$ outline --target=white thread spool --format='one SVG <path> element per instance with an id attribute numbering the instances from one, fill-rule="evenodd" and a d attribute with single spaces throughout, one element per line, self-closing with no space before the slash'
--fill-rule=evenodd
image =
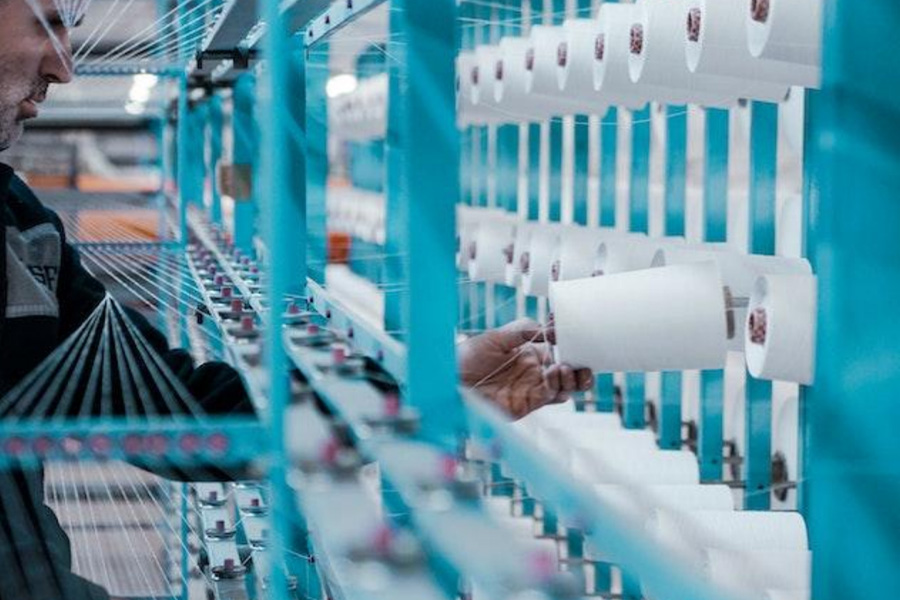
<path id="1" fill-rule="evenodd" d="M 554 115 L 589 114 L 599 114 L 606 111 L 600 100 L 595 98 L 583 99 L 574 98 L 563 94 L 560 88 L 558 73 L 561 47 L 565 47 L 566 35 L 565 30 L 559 26 L 538 25 L 531 28 L 530 45 L 526 52 L 525 60 L 526 72 L 525 78 L 526 92 L 552 102 L 556 109 Z"/>
<path id="2" fill-rule="evenodd" d="M 554 282 L 585 278 L 593 276 L 595 263 L 594 256 L 599 246 L 607 239 L 612 238 L 625 237 L 625 235 L 610 229 L 601 229 L 572 226 L 567 228 L 561 236 L 560 242 L 551 267 L 550 281 Z"/>
<path id="3" fill-rule="evenodd" d="M 737 94 L 711 91 L 708 78 L 692 76 L 684 59 L 684 45 L 682 3 L 677 1 L 661 0 L 641 0 L 636 6 L 630 32 L 629 57 L 629 74 L 632 81 L 641 85 L 646 91 L 651 100 L 668 104 L 681 104 L 690 103 L 710 106 L 727 107 L 736 103 Z"/>
<path id="4" fill-rule="evenodd" d="M 522 288 L 525 295 L 546 297 L 549 291 L 550 276 L 553 259 L 560 241 L 561 229 L 558 225 L 545 224 L 533 230 L 529 239 L 528 251 L 522 254 L 520 266 L 522 273 Z"/>
<path id="5" fill-rule="evenodd" d="M 724 367 L 726 354 L 726 326 L 724 297 L 719 271 L 714 262 L 708 262 L 634 272 L 552 284 L 550 292 L 551 305 L 554 311 L 558 359 L 573 366 L 591 368 L 595 373 L 612 372 L 648 372 L 672 370 L 712 369 Z"/>
<path id="6" fill-rule="evenodd" d="M 526 60 L 531 41 L 527 38 L 511 37 L 502 39 L 500 43 L 500 56 L 497 61 L 494 74 L 495 80 L 494 91 L 498 109 L 509 119 L 524 121 L 542 121 L 554 115 L 555 106 L 552 100 L 526 92 Z"/>
<path id="7" fill-rule="evenodd" d="M 582 448 L 572 453 L 571 468 L 573 474 L 576 478 L 595 484 L 632 485 L 646 484 L 665 485 L 699 485 L 699 469 L 695 455 L 687 451 L 639 451 L 626 447 L 607 447 L 601 448 L 596 447 L 588 450 Z"/>
<path id="8" fill-rule="evenodd" d="M 709 547 L 704 553 L 704 574 L 708 581 L 736 594 L 751 593 L 755 590 L 772 588 L 797 590 L 809 588 L 811 576 L 811 553 L 806 550 L 782 550 L 771 548 L 737 551 Z"/>
<path id="9" fill-rule="evenodd" d="M 574 400 L 570 400 L 560 404 L 553 404 L 544 406 L 514 423 L 515 427 L 519 428 L 528 435 L 534 436 L 539 429 L 550 426 L 559 419 L 564 419 L 575 418 L 585 414 L 576 412 L 576 408 Z"/>
<path id="10" fill-rule="evenodd" d="M 662 509 L 677 511 L 715 510 L 734 511 L 734 500 L 732 492 L 726 485 L 637 485 L 633 486 L 602 484 L 593 486 L 593 491 L 605 505 L 616 511 L 617 515 L 630 519 L 636 523 L 643 523 L 652 516 L 655 510 Z M 596 548 L 588 539 L 585 545 L 585 558 L 604 561 L 605 557 L 602 548 Z"/>
<path id="11" fill-rule="evenodd" d="M 741 97 L 772 102 L 781 102 L 788 96 L 789 87 L 784 79 L 797 76 L 796 70 L 783 63 L 754 59 L 747 51 L 747 37 L 743 11 L 739 2 L 702 0 L 688 0 L 685 5 L 684 19 L 687 23 L 685 34 L 685 53 L 688 69 L 697 76 L 709 77 L 714 89 L 721 92 L 733 90 Z"/>
<path id="12" fill-rule="evenodd" d="M 619 426 L 607 422 L 595 427 L 573 427 L 566 429 L 558 427 L 544 427 L 535 429 L 535 437 L 537 445 L 541 450 L 568 467 L 577 455 L 594 451 L 601 453 L 608 451 L 615 451 L 625 448 L 647 454 L 654 452 L 657 448 L 654 435 L 648 431 L 625 430 Z"/>
<path id="13" fill-rule="evenodd" d="M 754 377 L 810 385 L 814 380 L 817 300 L 817 281 L 813 275 L 767 275 L 758 279 L 750 303 L 745 330 L 745 347 L 748 370 Z"/>
<path id="14" fill-rule="evenodd" d="M 606 431 L 622 429 L 621 419 L 617 413 L 596 413 L 557 411 L 542 411 L 533 412 L 536 417 L 533 422 L 533 429 L 537 431 L 564 432 L 575 430 L 601 430 Z"/>
<path id="15" fill-rule="evenodd" d="M 719 246 L 705 250 L 694 247 L 670 247 L 659 250 L 653 260 L 653 266 L 659 266 L 714 261 L 720 270 L 723 284 L 727 288 L 732 298 L 742 301 L 729 308 L 728 319 L 729 329 L 727 338 L 729 349 L 735 351 L 741 351 L 745 348 L 744 337 L 741 333 L 741 328 L 748 314 L 747 307 L 740 304 L 750 298 L 757 280 L 762 274 L 811 274 L 811 268 L 807 260 L 773 256 L 755 255 L 746 255 L 726 250 Z"/>
<path id="16" fill-rule="evenodd" d="M 804 552 L 808 550 L 808 540 L 806 526 L 802 516 L 796 512 L 776 511 L 765 512 L 749 511 L 700 511 L 680 512 L 657 510 L 647 525 L 647 531 L 671 547 L 679 547 L 697 552 L 702 549 L 717 548 L 739 551 L 759 551 L 778 550 Z"/>
<path id="17" fill-rule="evenodd" d="M 573 98 L 597 107 L 590 112 L 603 116 L 607 109 L 594 87 L 594 71 L 596 39 L 601 30 L 601 22 L 591 19 L 570 19 L 563 24 L 564 36 L 558 55 L 559 60 L 557 70 L 558 84 L 561 91 L 566 97 Z"/>
<path id="18" fill-rule="evenodd" d="M 532 222 L 524 221 L 518 221 L 516 228 L 514 238 L 511 250 L 507 257 L 506 274 L 506 285 L 515 287 L 520 284 L 522 273 L 521 267 L 522 255 L 527 252 L 531 234 L 535 226 Z"/>
<path id="19" fill-rule="evenodd" d="M 467 272 L 471 254 L 471 249 L 477 233 L 480 215 L 480 211 L 464 205 L 457 205 L 457 254 L 456 258 L 457 268 L 461 271 Z"/>
<path id="20" fill-rule="evenodd" d="M 654 510 L 662 508 L 670 510 L 689 511 L 703 510 L 718 511 L 734 511 L 734 497 L 727 485 L 699 485 L 653 485 L 643 486 L 597 485 L 593 486 L 594 492 L 606 503 L 625 514 L 634 513 L 638 516 L 648 516 Z"/>
<path id="21" fill-rule="evenodd" d="M 477 65 L 477 59 L 474 51 L 462 51 L 458 56 L 456 61 L 457 85 L 457 100 L 458 122 L 459 126 L 493 124 L 497 119 L 497 113 L 482 105 L 475 105 L 471 102 L 473 95 L 473 78 Z"/>
<path id="22" fill-rule="evenodd" d="M 764 600 L 811 600 L 811 588 L 805 588 L 807 589 L 793 590 L 776 590 L 774 589 L 766 590 Z"/>
<path id="23" fill-rule="evenodd" d="M 503 111 L 496 99 L 496 65 L 501 55 L 501 50 L 499 46 L 481 46 L 475 49 L 475 60 L 470 73 L 471 82 L 470 99 L 471 104 L 479 110 L 490 113 L 492 123 L 515 121 L 515 119 Z"/>
<path id="24" fill-rule="evenodd" d="M 636 8 L 631 4 L 621 4 L 603 3 L 598 14 L 600 30 L 595 40 L 594 55 L 594 86 L 603 101 L 611 105 L 616 105 L 633 110 L 638 110 L 647 104 L 647 98 L 641 88 L 632 82 L 629 73 L 629 52 L 630 28 Z"/>
<path id="25" fill-rule="evenodd" d="M 657 252 L 661 247 L 678 247 L 684 244 L 683 238 L 666 238 L 666 242 L 640 237 L 624 237 L 619 239 L 606 240 L 601 243 L 596 254 L 594 268 L 594 273 L 598 275 L 610 275 L 650 268 Z"/>
<path id="26" fill-rule="evenodd" d="M 754 57 L 819 68 L 821 64 L 822 0 L 745 0 L 748 43 L 750 53 Z"/>
<path id="27" fill-rule="evenodd" d="M 502 211 L 496 211 L 482 216 L 477 231 L 471 244 L 469 257 L 468 272 L 470 279 L 474 281 L 484 281 L 496 283 L 504 283 L 506 275 L 507 255 L 514 238 L 515 230 L 511 215 Z"/>

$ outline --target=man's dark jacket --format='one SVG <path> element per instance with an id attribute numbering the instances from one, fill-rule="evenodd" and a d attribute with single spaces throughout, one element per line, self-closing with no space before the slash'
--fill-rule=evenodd
<path id="1" fill-rule="evenodd" d="M 31 191 L 7 165 L 0 164 L 0 342 L 0 398 L 36 367 L 89 317 L 106 295 L 104 287 L 82 267 L 77 252 L 68 243 L 59 217 L 43 206 Z M 44 503 L 43 470 L 18 470 L 0 472 L 0 577 L 0 600 L 101 599 L 107 596 L 102 589 L 72 574 L 69 542 L 54 514 Z M 210 414 L 253 413 L 239 375 L 223 363 L 208 363 L 195 369 L 190 356 L 184 350 L 170 350 L 163 336 L 138 314 L 129 312 L 132 321 L 201 405 Z M 218 479 L 227 475 L 214 468 L 187 473 L 168 468 L 165 474 L 187 480 Z"/>

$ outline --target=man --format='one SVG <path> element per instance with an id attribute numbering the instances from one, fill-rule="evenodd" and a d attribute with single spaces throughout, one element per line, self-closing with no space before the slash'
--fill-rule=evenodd
<path id="1" fill-rule="evenodd" d="M 67 244 L 59 217 L 47 210 L 7 165 L 0 165 L 0 336 L 0 397 L 4 396 L 82 324 L 106 295 L 103 286 L 82 268 L 76 251 Z M 53 512 L 43 504 L 43 472 L 23 470 L 0 472 L 0 600 L 25 599 L 101 599 L 107 596 L 101 588 L 72 574 L 69 544 Z M 0 151 L 8 149 L 20 138 L 25 120 L 35 117 L 51 85 L 69 83 L 73 73 L 68 29 L 53 0 L 0 0 Z M 540 328 L 532 322 L 520 322 L 465 343 L 459 353 L 464 382 L 478 388 L 517 417 L 548 403 L 564 400 L 570 392 L 590 386 L 590 375 L 562 366 L 545 367 L 548 355 Z M 253 412 L 239 376 L 225 364 L 211 363 L 195 368 L 186 351 L 168 349 L 164 337 L 139 316 L 131 315 L 138 328 L 200 404 L 210 414 Z M 184 477 L 223 476 L 215 472 L 194 472 Z"/>

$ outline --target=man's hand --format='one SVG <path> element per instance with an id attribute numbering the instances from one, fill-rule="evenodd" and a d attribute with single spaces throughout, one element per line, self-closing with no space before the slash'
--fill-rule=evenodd
<path id="1" fill-rule="evenodd" d="M 553 365 L 548 342 L 552 332 L 532 320 L 520 320 L 463 342 L 459 350 L 460 372 L 463 383 L 482 393 L 518 419 L 543 406 L 567 401 L 574 391 L 588 391 L 593 386 L 593 377 L 589 370 L 576 370 L 566 365 Z"/>

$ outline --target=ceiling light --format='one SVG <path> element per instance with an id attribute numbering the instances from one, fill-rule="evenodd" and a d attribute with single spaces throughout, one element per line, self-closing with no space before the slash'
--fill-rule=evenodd
<path id="1" fill-rule="evenodd" d="M 341 95 L 353 92 L 357 88 L 358 82 L 357 78 L 351 74 L 340 74 L 330 78 L 326 86 L 326 93 L 329 98 L 334 98 Z"/>

